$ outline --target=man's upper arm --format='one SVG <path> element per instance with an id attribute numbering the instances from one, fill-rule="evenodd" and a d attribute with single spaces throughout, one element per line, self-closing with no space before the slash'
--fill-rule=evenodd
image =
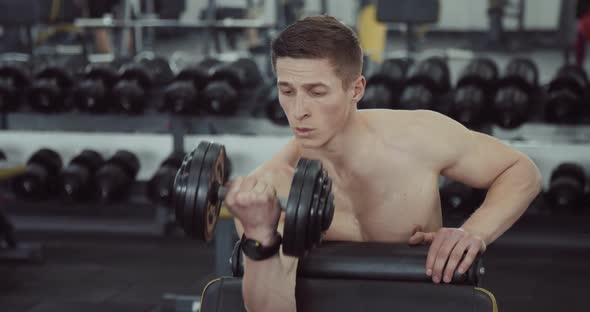
<path id="1" fill-rule="evenodd" d="M 487 189 L 502 173 L 522 159 L 527 157 L 518 151 L 506 145 L 494 137 L 481 133 L 469 130 L 459 123 L 441 114 L 432 113 L 431 117 L 432 131 L 432 155 L 436 157 L 435 162 L 439 164 L 441 174 L 449 178 L 466 184 L 476 188 Z"/>

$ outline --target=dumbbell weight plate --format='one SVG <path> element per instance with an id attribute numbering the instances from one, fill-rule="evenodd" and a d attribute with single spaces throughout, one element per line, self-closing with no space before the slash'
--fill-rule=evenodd
<path id="1" fill-rule="evenodd" d="M 204 236 L 204 240 L 208 242 L 213 238 L 215 228 L 223 200 L 218 198 L 218 191 L 219 187 L 225 185 L 227 178 L 225 171 L 226 155 L 223 145 L 213 143 L 209 143 L 209 147 L 205 155 L 200 172 L 199 182 L 193 214 L 197 222 L 197 229 L 202 229 Z"/>
<path id="2" fill-rule="evenodd" d="M 297 217 L 299 206 L 299 201 L 301 197 L 301 193 L 305 178 L 305 174 L 308 164 L 308 160 L 304 159 L 300 159 L 296 167 L 288 199 L 285 216 L 285 220 L 283 238 L 283 252 L 286 254 L 296 251 L 296 238 L 293 234 L 297 233 Z"/>
<path id="3" fill-rule="evenodd" d="M 208 147 L 208 143 L 201 143 L 197 148 L 190 153 L 186 155 L 174 181 L 174 190 L 175 194 L 173 198 L 177 219 L 187 235 L 197 238 L 204 239 L 204 235 L 196 227 L 192 209 L 195 205 L 196 191 L 196 186 L 199 182 L 199 174 L 191 174 L 191 172 L 200 172 L 203 160 Z"/>
<path id="4" fill-rule="evenodd" d="M 294 178 L 301 179 L 301 183 L 295 184 L 294 182 L 295 189 L 292 187 L 290 191 L 288 206 L 292 209 L 287 208 L 285 220 L 287 221 L 290 217 L 294 219 L 290 224 L 295 226 L 287 227 L 287 222 L 285 223 L 284 236 L 290 237 L 289 244 L 284 244 L 283 249 L 284 253 L 290 255 L 300 257 L 305 255 L 311 248 L 311 242 L 308 241 L 308 233 L 311 221 L 310 217 L 317 180 L 321 173 L 321 164 L 317 161 L 308 160 L 303 170 L 296 170 Z M 292 197 L 291 194 L 299 194 L 298 198 Z M 293 204 L 297 201 L 297 205 Z"/>

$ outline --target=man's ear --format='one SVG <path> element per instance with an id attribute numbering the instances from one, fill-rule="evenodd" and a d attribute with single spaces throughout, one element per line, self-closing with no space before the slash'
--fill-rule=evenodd
<path id="1" fill-rule="evenodd" d="M 357 103 L 361 100 L 365 93 L 366 81 L 365 77 L 361 75 L 353 82 L 353 101 Z"/>

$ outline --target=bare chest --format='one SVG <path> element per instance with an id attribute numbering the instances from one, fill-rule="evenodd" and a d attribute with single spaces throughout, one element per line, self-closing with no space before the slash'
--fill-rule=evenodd
<path id="1" fill-rule="evenodd" d="M 385 162 L 369 175 L 372 178 L 360 179 L 353 183 L 342 185 L 335 184 L 333 188 L 336 209 L 333 223 L 327 234 L 325 239 L 334 240 L 373 241 L 404 242 L 411 236 L 414 227 L 420 226 L 423 230 L 435 230 L 441 227 L 442 221 L 438 188 L 438 173 L 427 169 L 411 161 L 398 160 Z"/>

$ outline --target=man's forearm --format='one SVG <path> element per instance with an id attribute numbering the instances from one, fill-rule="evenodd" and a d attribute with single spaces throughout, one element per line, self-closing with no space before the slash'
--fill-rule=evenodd
<path id="1" fill-rule="evenodd" d="M 533 199 L 537 196 L 541 189 L 541 177 L 538 169 L 530 159 L 524 157 L 501 174 L 494 182 L 489 189 L 485 200 L 481 207 L 475 211 L 462 227 L 469 233 L 479 236 L 488 245 L 493 242 L 501 235 L 513 225 L 529 206 Z"/>
<path id="2" fill-rule="evenodd" d="M 264 312 L 268 311 L 287 312 L 296 312 L 295 291 L 295 283 L 294 274 L 289 274 L 289 270 L 281 260 L 278 254 L 268 259 L 261 261 L 253 261 L 244 256 L 245 268 L 242 287 L 245 307 L 250 312 Z"/>

